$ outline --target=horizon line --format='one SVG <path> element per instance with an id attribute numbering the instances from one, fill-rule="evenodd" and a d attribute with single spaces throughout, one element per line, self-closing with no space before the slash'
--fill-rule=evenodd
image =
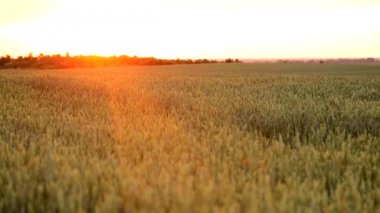
<path id="1" fill-rule="evenodd" d="M 59 53 L 54 53 L 50 54 L 40 53 L 36 54 L 36 53 L 31 52 L 27 54 L 21 54 L 17 55 L 13 54 L 6 54 L 0 55 L 0 57 L 5 57 L 9 56 L 12 58 L 25 57 L 29 57 L 31 54 L 33 57 L 37 57 L 41 55 L 46 56 L 57 56 L 57 55 L 65 57 L 67 56 L 72 57 L 84 56 L 85 57 L 102 57 L 106 58 L 111 57 L 119 57 L 124 56 L 134 58 L 132 57 L 143 58 L 151 58 L 167 60 L 175 60 L 179 59 L 186 60 L 192 59 L 191 60 L 203 59 L 214 60 L 237 59 L 244 61 L 266 61 L 291 60 L 289 61 L 301 60 L 305 61 L 306 60 L 350 60 L 367 59 L 371 59 L 380 60 L 380 56 L 368 56 L 346 57 L 335 56 L 333 57 L 261 57 L 231 57 L 232 56 L 224 57 L 177 57 L 173 58 L 167 57 L 145 56 L 142 56 L 130 54 L 115 54 L 111 55 L 93 54 L 72 54 L 69 52 L 63 53 L 65 54 Z"/>

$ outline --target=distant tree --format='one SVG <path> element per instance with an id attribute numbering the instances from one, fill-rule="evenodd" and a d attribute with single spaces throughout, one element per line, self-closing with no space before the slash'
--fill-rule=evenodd
<path id="1" fill-rule="evenodd" d="M 5 68 L 7 64 L 11 62 L 11 57 L 8 55 L 1 57 L 0 60 L 0 66 L 1 68 Z"/>
<path id="2" fill-rule="evenodd" d="M 233 59 L 229 58 L 224 61 L 227 63 L 233 63 L 235 61 Z"/>
<path id="3" fill-rule="evenodd" d="M 42 53 L 40 53 L 38 57 L 38 60 L 41 60 L 46 56 Z"/>

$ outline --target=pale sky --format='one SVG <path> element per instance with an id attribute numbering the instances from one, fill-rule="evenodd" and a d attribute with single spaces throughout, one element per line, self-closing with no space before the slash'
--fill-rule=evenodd
<path id="1" fill-rule="evenodd" d="M 380 0 L 0 0 L 0 55 L 26 55 L 30 52 L 50 54 L 70 52 L 72 54 L 126 55 L 153 56 L 163 58 L 271 58 L 380 57 Z"/>

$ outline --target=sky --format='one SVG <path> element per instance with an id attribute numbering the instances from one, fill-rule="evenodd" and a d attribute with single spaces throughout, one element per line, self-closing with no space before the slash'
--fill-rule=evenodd
<path id="1" fill-rule="evenodd" d="M 214 59 L 230 57 L 237 58 L 257 58 L 261 59 L 280 58 L 380 57 L 380 0 L 374 0 L 178 0 L 8 0 L 0 0 L 0 55 L 26 55 L 30 53 L 61 54 L 68 52 L 73 55 L 83 54 L 152 56 L 162 58 L 210 58 Z"/>

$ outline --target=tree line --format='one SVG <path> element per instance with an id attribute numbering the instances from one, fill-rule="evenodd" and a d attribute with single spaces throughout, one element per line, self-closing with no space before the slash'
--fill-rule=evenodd
<path id="1" fill-rule="evenodd" d="M 76 68 L 106 67 L 122 66 L 133 65 L 163 65 L 186 64 L 199 64 L 218 63 L 222 62 L 229 63 L 240 63 L 239 59 L 233 59 L 229 58 L 224 61 L 211 60 L 207 59 L 159 59 L 152 57 L 142 57 L 122 55 L 120 56 L 98 56 L 94 55 L 82 56 L 84 55 L 76 56 L 70 56 L 68 53 L 64 56 L 59 54 L 53 55 L 47 55 L 41 54 L 37 56 L 33 56 L 33 54 L 29 54 L 28 56 L 21 56 L 14 58 L 8 55 L 0 57 L 0 69 L 15 68 L 28 68 L 51 69 Z"/>
<path id="2" fill-rule="evenodd" d="M 277 63 L 318 63 L 322 64 L 327 63 L 376 63 L 380 62 L 380 58 L 377 58 L 369 57 L 367 58 L 335 58 L 315 59 L 281 59 L 277 60 Z"/>

